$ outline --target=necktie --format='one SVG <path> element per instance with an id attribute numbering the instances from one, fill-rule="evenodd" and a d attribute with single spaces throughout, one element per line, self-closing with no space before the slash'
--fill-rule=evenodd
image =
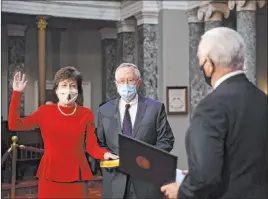
<path id="1" fill-rule="evenodd" d="M 131 105 L 127 104 L 125 106 L 125 112 L 123 122 L 123 134 L 127 135 L 128 136 L 132 136 L 132 126 L 131 119 L 129 111 L 130 106 Z"/>

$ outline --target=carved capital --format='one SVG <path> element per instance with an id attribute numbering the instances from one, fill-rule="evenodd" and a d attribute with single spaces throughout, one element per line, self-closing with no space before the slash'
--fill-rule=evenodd
<path id="1" fill-rule="evenodd" d="M 117 37 L 117 32 L 115 28 L 102 28 L 101 30 L 100 28 L 101 39 L 116 39 Z"/>
<path id="2" fill-rule="evenodd" d="M 37 26 L 39 30 L 45 30 L 47 26 L 47 17 L 45 16 L 38 16 L 37 18 L 38 22 L 37 20 Z"/>
<path id="3" fill-rule="evenodd" d="M 230 10 L 233 10 L 236 6 L 236 11 L 241 11 L 245 10 L 252 11 L 256 11 L 258 5 L 259 8 L 263 8 L 265 5 L 265 0 L 229 0 L 228 2 L 228 6 Z"/>
<path id="4" fill-rule="evenodd" d="M 121 21 L 117 23 L 117 31 L 118 33 L 125 32 L 135 32 L 136 21 L 134 20 L 123 20 L 125 21 Z"/>
<path id="5" fill-rule="evenodd" d="M 227 5 L 223 3 L 209 3 L 199 8 L 197 13 L 197 17 L 199 20 L 210 21 L 222 21 L 222 18 L 228 18 L 230 14 L 230 11 Z"/>
<path id="6" fill-rule="evenodd" d="M 158 24 L 158 12 L 153 11 L 151 12 L 138 12 L 135 16 L 137 20 L 137 24 L 138 26 L 142 24 Z"/>
<path id="7" fill-rule="evenodd" d="M 25 31 L 27 27 L 26 25 L 20 25 L 8 24 L 7 26 L 7 30 L 8 36 L 25 36 Z"/>
<path id="8" fill-rule="evenodd" d="M 203 20 L 199 20 L 197 16 L 198 8 L 194 8 L 189 10 L 188 11 L 187 9 L 186 14 L 188 18 L 188 22 L 191 23 L 198 23 L 203 22 Z"/>

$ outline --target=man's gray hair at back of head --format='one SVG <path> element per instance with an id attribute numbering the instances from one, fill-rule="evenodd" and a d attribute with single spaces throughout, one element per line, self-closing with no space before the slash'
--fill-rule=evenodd
<path id="1" fill-rule="evenodd" d="M 115 72 L 115 79 L 117 79 L 119 69 L 127 67 L 129 67 L 133 68 L 137 77 L 138 78 L 142 77 L 141 76 L 140 72 L 138 68 L 135 64 L 131 63 L 124 63 L 120 64 L 117 68 Z"/>
<path id="2" fill-rule="evenodd" d="M 231 67 L 235 68 L 242 67 L 244 66 L 245 44 L 243 39 L 239 33 L 232 29 L 224 27 L 217 27 L 219 28 L 214 28 L 204 33 L 202 37 L 201 36 L 201 41 L 199 47 L 202 54 L 210 58 L 216 66 Z"/>

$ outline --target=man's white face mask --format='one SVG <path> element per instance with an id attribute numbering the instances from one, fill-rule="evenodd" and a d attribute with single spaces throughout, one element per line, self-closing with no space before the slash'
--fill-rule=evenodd
<path id="1" fill-rule="evenodd" d="M 72 89 L 66 88 L 59 88 L 57 91 L 57 95 L 60 103 L 63 104 L 67 105 L 72 103 L 75 102 L 78 96 L 78 90 L 73 88 Z"/>

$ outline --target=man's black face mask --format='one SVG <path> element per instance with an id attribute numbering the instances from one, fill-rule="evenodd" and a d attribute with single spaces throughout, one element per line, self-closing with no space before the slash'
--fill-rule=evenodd
<path id="1" fill-rule="evenodd" d="M 206 83 L 211 87 L 212 87 L 211 79 L 212 79 L 212 73 L 211 76 L 209 77 L 207 77 L 205 73 L 204 67 L 205 63 L 206 65 L 207 59 L 200 68 L 202 72 Z M 214 63 L 212 63 L 213 68 L 213 72 L 212 72 L 213 74 L 214 70 Z"/>

